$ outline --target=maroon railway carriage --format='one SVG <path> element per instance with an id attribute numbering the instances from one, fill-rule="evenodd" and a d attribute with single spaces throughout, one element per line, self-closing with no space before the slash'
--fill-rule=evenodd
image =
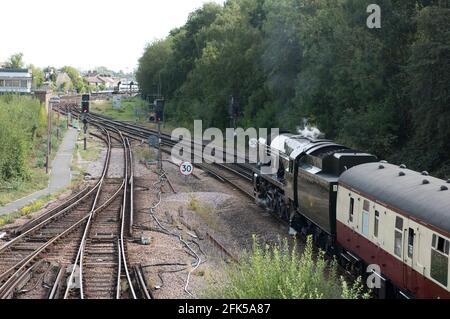
<path id="1" fill-rule="evenodd" d="M 340 176 L 337 203 L 337 244 L 343 248 L 341 255 L 350 264 L 356 265 L 365 270 L 368 265 L 376 265 L 380 271 L 377 275 L 381 280 L 382 287 L 380 291 L 381 295 L 394 293 L 405 297 L 426 298 L 450 298 L 450 267 L 449 263 L 450 229 L 450 182 L 431 177 L 426 172 L 420 173 L 387 163 L 370 163 L 353 167 Z"/>

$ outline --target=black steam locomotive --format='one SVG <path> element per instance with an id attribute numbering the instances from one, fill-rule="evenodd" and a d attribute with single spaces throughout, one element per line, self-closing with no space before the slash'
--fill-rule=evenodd
<path id="1" fill-rule="evenodd" d="M 273 139 L 269 147 L 278 152 L 280 160 L 278 174 L 270 175 L 256 174 L 254 179 L 255 197 L 258 204 L 265 207 L 283 219 L 290 222 L 292 228 L 304 234 L 312 234 L 315 242 L 327 251 L 333 248 L 334 240 L 336 236 L 336 206 L 338 186 L 338 179 L 343 172 L 355 166 L 365 163 L 376 162 L 377 158 L 372 155 L 353 150 L 328 140 L 321 140 L 287 134 L 283 134 Z"/>

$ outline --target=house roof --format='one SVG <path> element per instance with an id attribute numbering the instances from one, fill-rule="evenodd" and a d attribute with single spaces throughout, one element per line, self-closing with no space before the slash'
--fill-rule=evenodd
<path id="1" fill-rule="evenodd" d="M 1 68 L 0 71 L 0 77 L 5 78 L 30 78 L 32 77 L 32 73 L 31 70 L 27 69 L 17 69 L 5 68 Z"/>
<path id="2" fill-rule="evenodd" d="M 86 81 L 89 83 L 103 84 L 105 82 L 103 81 L 97 76 L 94 77 L 85 77 Z"/>

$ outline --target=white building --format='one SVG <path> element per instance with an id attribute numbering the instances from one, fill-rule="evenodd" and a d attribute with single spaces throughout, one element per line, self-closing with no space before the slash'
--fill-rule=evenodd
<path id="1" fill-rule="evenodd" d="M 28 69 L 9 69 L 3 68 L 5 69 L 0 69 L 0 93 L 31 93 L 32 81 L 32 71 Z"/>

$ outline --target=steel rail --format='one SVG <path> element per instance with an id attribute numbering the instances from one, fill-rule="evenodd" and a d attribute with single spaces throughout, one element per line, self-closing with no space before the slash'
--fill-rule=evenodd
<path id="1" fill-rule="evenodd" d="M 221 174 L 217 171 L 222 169 L 226 170 L 237 176 L 242 179 L 244 179 L 248 183 L 253 181 L 250 175 L 253 176 L 253 174 L 250 169 L 246 167 L 239 164 L 235 164 L 242 169 L 243 173 L 225 164 L 215 163 L 210 164 L 204 163 L 194 163 L 194 165 L 214 176 L 217 180 L 218 179 L 223 182 L 226 182 L 235 187 L 244 194 L 250 198 L 254 200 L 253 184 L 249 184 L 245 186 L 235 182 L 228 177 Z M 108 127 L 122 126 L 123 125 L 122 123 L 109 120 L 107 121 L 114 124 L 108 124 Z M 176 142 L 169 140 L 165 140 L 165 145 L 172 146 L 176 144 Z M 170 154 L 172 152 L 170 150 L 166 150 L 164 147 L 160 149 L 165 152 Z M 97 119 L 93 121 L 98 123 Z M 190 143 L 184 141 L 185 144 Z M 132 130 L 130 133 L 133 134 Z M 193 154 L 195 157 L 195 152 Z M 215 166 L 217 166 L 217 170 L 216 169 Z M 104 123 L 101 124 L 105 125 Z"/>
<path id="2" fill-rule="evenodd" d="M 26 266 L 33 260 L 48 247 L 59 239 L 63 237 L 71 232 L 80 226 L 89 216 L 85 216 L 80 220 L 64 231 L 63 233 L 49 241 L 48 243 L 37 250 L 30 256 L 28 258 L 27 262 L 20 266 L 18 270 L 0 287 L 0 298 L 4 298 L 4 292 L 17 282 L 16 281 L 22 276 L 21 271 L 26 270 Z"/>
<path id="3" fill-rule="evenodd" d="M 235 164 L 240 170 L 240 171 L 225 164 L 219 163 L 215 163 L 209 164 L 205 163 L 199 164 L 194 164 L 194 165 L 211 174 L 216 178 L 223 182 L 226 182 L 235 187 L 249 198 L 254 199 L 253 184 L 251 183 L 254 172 L 248 164 Z M 141 126 L 116 121 L 105 116 L 93 113 L 90 113 L 90 120 L 112 128 L 120 127 L 121 131 L 126 131 L 130 134 L 137 136 L 143 139 L 147 138 L 148 136 L 157 134 L 157 131 L 141 127 Z M 234 181 L 229 177 L 219 171 L 226 170 L 244 180 L 250 184 L 242 185 Z M 173 146 L 178 143 L 172 140 L 170 135 L 162 134 L 162 139 L 163 145 Z M 190 148 L 198 146 L 198 143 L 186 141 L 180 142 Z M 171 154 L 170 150 L 161 149 L 165 152 Z M 238 159 L 245 159 L 242 157 L 233 155 Z M 224 155 L 226 155 L 226 150 L 222 150 Z M 191 153 L 195 156 L 195 155 L 195 151 Z M 76 108 L 73 112 L 77 112 Z"/>
<path id="4" fill-rule="evenodd" d="M 26 237 L 26 236 L 50 223 L 51 221 L 55 220 L 83 201 L 94 192 L 99 185 L 100 181 L 91 190 L 76 202 L 66 208 L 62 211 L 46 219 L 27 231 L 18 236 L 4 245 L 0 248 L 0 252 L 5 250 L 21 239 Z M 29 255 L 24 258 L 6 271 L 0 275 L 0 280 L 2 280 L 10 274 L 14 272 L 14 273 L 9 279 L 17 275 L 23 267 L 30 263 L 37 255 L 36 253 L 40 253 L 49 247 L 53 243 L 58 239 L 62 238 L 65 232 L 57 235 L 42 245 Z M 8 280 L 0 286 L 0 292 L 3 291 L 7 284 L 12 281 Z M 82 221 L 85 218 L 81 218 Z"/>
<path id="5" fill-rule="evenodd" d="M 128 283 L 133 299 L 137 299 L 135 291 L 133 285 L 128 267 L 127 259 L 126 255 L 124 234 L 125 232 L 125 227 L 127 200 L 126 196 L 128 188 L 126 183 L 124 193 L 123 203 L 121 215 L 122 216 L 121 221 L 120 240 L 121 250 L 121 257 L 119 254 L 119 258 L 123 257 L 122 258 L 122 263 Z M 125 154 L 125 167 L 127 168 L 125 178 L 128 179 L 128 172 L 132 170 L 132 152 L 129 141 L 128 139 L 124 139 L 121 131 L 120 134 L 124 142 L 125 148 L 124 150 Z M 120 297 L 120 291 L 118 291 L 116 296 L 118 300 Z M 132 198 L 130 201 L 130 208 L 133 204 Z M 119 271 L 119 278 L 120 276 L 120 269 Z M 128 149 L 128 154 L 126 153 Z M 129 170 L 127 169 L 129 165 Z M 130 161 L 127 159 L 130 158 Z"/>
<path id="6" fill-rule="evenodd" d="M 64 269 L 65 268 L 61 267 L 60 268 L 52 288 L 48 297 L 48 299 L 55 299 L 56 295 L 57 292 L 60 286 L 60 284 L 64 274 Z"/>
<path id="7" fill-rule="evenodd" d="M 130 151 L 129 153 L 130 157 L 130 177 L 129 181 L 130 187 L 130 203 L 129 222 L 129 226 L 128 235 L 132 237 L 133 237 L 133 233 L 134 215 L 134 160 L 129 139 L 127 139 L 127 143 Z"/>
<path id="8" fill-rule="evenodd" d="M 29 230 L 30 229 L 41 222 L 41 221 L 45 220 L 59 212 L 67 208 L 67 207 L 75 202 L 79 201 L 91 188 L 89 187 L 84 189 L 80 192 L 74 195 L 68 199 L 66 200 L 60 205 L 50 210 L 36 218 L 30 221 L 14 230 L 14 234 L 20 235 L 21 234 L 25 231 Z"/>
<path id="9" fill-rule="evenodd" d="M 96 211 L 95 208 L 97 204 L 103 184 L 105 178 L 107 174 L 109 167 L 111 151 L 111 138 L 109 132 L 105 130 L 107 136 L 108 144 L 108 149 L 107 153 L 105 166 L 103 170 L 102 175 L 98 189 L 90 212 L 87 216 L 87 222 L 83 234 L 81 241 L 79 250 L 77 256 L 75 260 L 74 266 L 69 277 L 69 283 L 72 283 L 76 268 L 76 265 L 79 264 L 79 268 L 80 298 L 84 300 L 83 283 L 83 273 L 82 275 L 83 265 L 84 249 L 86 242 L 87 237 L 91 224 L 93 216 Z M 68 284 L 64 295 L 64 299 L 67 299 L 70 292 L 72 288 L 71 284 Z"/>
<path id="10" fill-rule="evenodd" d="M 148 289 L 142 272 L 142 268 L 136 265 L 134 268 L 135 275 L 140 289 L 143 297 L 145 298 L 143 299 L 154 299 L 153 295 L 151 293 Z"/>
<path id="11" fill-rule="evenodd" d="M 158 135 L 158 131 L 141 126 L 137 124 L 132 124 L 115 120 L 107 116 L 102 115 L 90 112 L 89 115 L 90 118 L 102 121 L 106 125 L 110 125 L 114 127 L 121 127 L 121 131 L 126 131 L 136 136 L 136 132 L 138 132 L 138 136 L 145 139 L 150 135 Z M 167 144 L 173 146 L 180 141 L 173 141 L 171 135 L 165 133 L 161 133 L 162 141 Z M 186 145 L 188 142 L 191 147 L 200 146 L 203 148 L 206 145 L 203 143 L 199 143 L 194 140 L 190 141 L 183 141 Z M 244 161 L 245 164 L 248 160 L 247 156 L 242 156 L 234 154 L 231 154 L 236 159 Z M 241 166 L 243 170 L 250 171 L 252 170 L 248 167 L 247 167 L 241 163 L 235 164 Z M 227 155 L 228 153 L 227 149 L 220 149 L 224 155 Z M 73 109 L 74 114 L 80 112 L 75 106 Z"/>
<path id="12" fill-rule="evenodd" d="M 134 286 L 130 275 L 125 246 L 125 229 L 127 206 L 128 198 L 127 196 L 130 192 L 130 224 L 129 231 L 131 232 L 133 221 L 134 201 L 133 197 L 134 187 L 134 177 L 133 158 L 131 146 L 129 140 L 124 138 L 124 133 L 113 126 L 109 128 L 115 131 L 119 136 L 120 138 L 113 137 L 122 144 L 124 149 L 124 167 L 123 198 L 120 215 L 121 217 L 120 232 L 118 252 L 118 265 L 119 263 L 118 271 L 116 293 L 116 297 L 118 300 L 121 296 L 121 284 L 120 286 L 122 269 L 123 267 L 128 284 L 133 299 L 137 299 Z M 94 122 L 98 125 L 104 126 L 104 124 L 97 121 Z"/>

